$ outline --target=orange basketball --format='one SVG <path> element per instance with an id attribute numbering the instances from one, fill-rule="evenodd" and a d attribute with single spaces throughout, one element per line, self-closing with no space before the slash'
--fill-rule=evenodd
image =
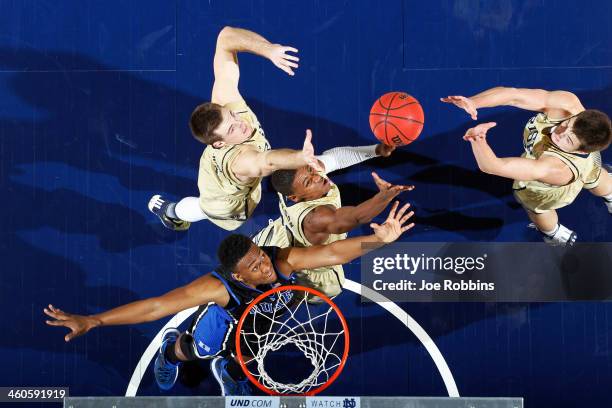
<path id="1" fill-rule="evenodd" d="M 375 101 L 371 109 L 369 119 L 370 126 L 377 139 L 388 145 L 400 146 L 409 144 L 417 138 L 423 129 L 424 121 L 424 113 L 422 107 L 416 99 L 407 93 L 401 92 L 391 92 L 385 94 Z"/>

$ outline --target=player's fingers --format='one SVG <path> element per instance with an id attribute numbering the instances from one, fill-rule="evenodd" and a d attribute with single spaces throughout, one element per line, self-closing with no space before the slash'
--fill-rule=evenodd
<path id="1" fill-rule="evenodd" d="M 283 65 L 287 67 L 294 68 L 298 68 L 298 64 L 290 61 L 284 60 L 282 61 L 282 65 Z"/>
<path id="2" fill-rule="evenodd" d="M 413 223 L 410 224 L 401 228 L 401 231 L 404 232 L 414 227 L 416 225 Z"/>
<path id="3" fill-rule="evenodd" d="M 47 320 L 44 322 L 48 325 L 53 326 L 63 326 L 65 325 L 64 322 L 57 320 Z"/>
<path id="4" fill-rule="evenodd" d="M 294 48 L 295 47 L 286 46 L 283 48 L 285 52 L 288 51 L 295 53 L 298 53 L 298 49 Z M 296 56 L 295 58 L 297 58 Z"/>
<path id="5" fill-rule="evenodd" d="M 283 58 L 287 60 L 298 62 L 299 62 L 299 57 L 289 54 L 285 53 L 284 55 L 283 53 Z"/>
<path id="6" fill-rule="evenodd" d="M 401 219 L 401 218 L 405 213 L 410 206 L 410 203 L 408 203 L 401 207 L 401 208 L 398 212 L 395 218 L 397 219 Z"/>
<path id="7" fill-rule="evenodd" d="M 414 215 L 414 211 L 412 211 L 402 217 L 400 220 L 400 225 L 402 225 Z"/>
<path id="8" fill-rule="evenodd" d="M 392 219 L 395 218 L 396 211 L 399 205 L 399 201 L 395 201 L 391 209 L 389 214 L 388 219 Z"/>
<path id="9" fill-rule="evenodd" d="M 370 226 L 372 229 L 376 231 L 377 230 L 380 228 L 380 225 L 375 223 L 371 223 Z"/>
<path id="10" fill-rule="evenodd" d="M 311 144 L 312 137 L 312 133 L 310 129 L 306 129 L 306 134 L 305 138 L 304 145 L 305 146 L 309 144 Z"/>
<path id="11" fill-rule="evenodd" d="M 496 122 L 488 122 L 480 125 L 482 130 L 485 132 L 490 129 L 496 126 Z"/>
<path id="12" fill-rule="evenodd" d="M 372 172 L 371 174 L 375 183 L 378 187 L 384 186 L 384 181 L 376 174 L 378 173 Z"/>
<path id="13" fill-rule="evenodd" d="M 55 312 L 48 309 L 44 309 L 44 313 L 49 316 L 54 318 L 55 319 L 62 320 L 66 318 L 62 313 Z"/>
<path id="14" fill-rule="evenodd" d="M 294 76 L 294 73 L 291 68 L 288 67 L 284 65 L 280 64 L 279 63 L 278 67 L 289 75 L 292 76 Z"/>

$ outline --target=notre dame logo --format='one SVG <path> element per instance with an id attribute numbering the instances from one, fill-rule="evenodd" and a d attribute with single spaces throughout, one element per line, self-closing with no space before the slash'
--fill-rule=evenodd
<path id="1" fill-rule="evenodd" d="M 350 398 L 346 398 L 343 400 L 342 407 L 345 408 L 355 408 L 357 404 L 354 398 L 348 399 Z"/>
<path id="2" fill-rule="evenodd" d="M 533 148 L 536 140 L 538 136 L 538 130 L 535 124 L 536 117 L 533 117 L 527 122 L 526 127 L 528 134 L 524 141 L 524 148 L 526 152 L 532 154 Z"/>

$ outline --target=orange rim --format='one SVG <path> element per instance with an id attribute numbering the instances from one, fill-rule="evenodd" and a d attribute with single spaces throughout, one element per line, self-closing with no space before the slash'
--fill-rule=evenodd
<path id="1" fill-rule="evenodd" d="M 277 292 L 285 291 L 289 290 L 307 292 L 324 300 L 328 305 L 332 307 L 340 319 L 344 332 L 345 345 L 340 364 L 332 375 L 325 383 L 318 387 L 305 393 L 295 395 L 300 395 L 313 396 L 323 391 L 335 381 L 342 371 L 344 367 L 349 353 L 350 339 L 348 328 L 345 318 L 338 307 L 329 297 L 318 291 L 307 287 L 296 285 L 288 285 L 274 288 L 265 292 L 260 295 L 249 305 L 240 318 L 237 328 L 235 338 L 235 344 L 237 356 L 241 367 L 243 371 L 252 383 L 264 392 L 270 395 L 293 395 L 279 393 L 266 387 L 257 380 L 250 372 L 246 366 L 240 344 L 242 328 L 245 319 L 255 305 L 257 305 L 260 301 Z"/>

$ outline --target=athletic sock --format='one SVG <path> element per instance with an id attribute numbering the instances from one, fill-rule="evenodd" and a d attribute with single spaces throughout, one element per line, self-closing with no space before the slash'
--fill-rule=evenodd
<path id="1" fill-rule="evenodd" d="M 606 206 L 610 214 L 611 213 L 612 215 L 612 193 L 607 194 L 609 195 L 601 196 L 602 200 L 603 199 Z"/>
<path id="2" fill-rule="evenodd" d="M 547 236 L 552 238 L 559 230 L 560 226 L 561 225 L 557 223 L 555 227 L 552 230 L 548 231 L 540 230 L 541 233 Z"/>
<path id="3" fill-rule="evenodd" d="M 181 361 L 176 354 L 175 349 L 175 342 L 171 342 L 166 345 L 164 352 L 164 357 L 166 361 L 172 364 L 176 365 Z"/>
<path id="4" fill-rule="evenodd" d="M 178 218 L 175 212 L 176 203 L 172 202 L 167 207 L 165 212 L 166 216 L 167 216 L 174 219 L 178 219 Z"/>
<path id="5" fill-rule="evenodd" d="M 573 246 L 576 241 L 577 235 L 575 232 L 560 224 L 557 224 L 556 229 L 552 231 L 541 231 L 544 237 L 544 241 L 549 244 L 555 246 Z"/>
<path id="6" fill-rule="evenodd" d="M 227 371 L 231 378 L 235 380 L 236 381 L 242 381 L 246 379 L 246 376 L 239 363 L 235 361 L 236 360 L 232 357 L 228 357 L 229 361 L 226 367 Z"/>

